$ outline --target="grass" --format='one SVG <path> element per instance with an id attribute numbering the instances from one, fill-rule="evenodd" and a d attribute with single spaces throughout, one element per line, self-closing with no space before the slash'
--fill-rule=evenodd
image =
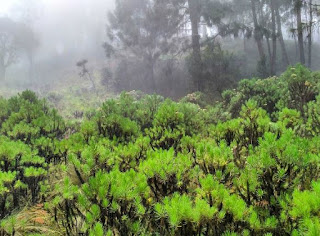
<path id="1" fill-rule="evenodd" d="M 65 235 L 63 229 L 59 227 L 52 219 L 51 215 L 43 209 L 43 204 L 39 204 L 32 207 L 27 207 L 19 211 L 0 222 L 0 234 L 3 233 L 13 235 L 19 236 L 30 235 L 43 235 L 54 236 Z"/>
<path id="2" fill-rule="evenodd" d="M 14 96 L 23 91 L 27 88 L 35 91 L 40 98 L 45 98 L 53 107 L 57 109 L 60 115 L 69 120 L 77 120 L 82 119 L 82 115 L 91 110 L 97 109 L 106 100 L 116 96 L 112 89 L 101 85 L 101 77 L 98 71 L 93 71 L 93 77 L 98 91 L 93 91 L 90 81 L 80 77 L 76 72 L 76 71 L 65 71 L 57 80 L 50 82 L 50 85 L 43 82 L 41 85 L 36 85 L 25 87 L 23 85 L 16 83 L 2 82 L 0 85 L 0 97 L 8 98 Z M 10 81 L 9 77 L 6 81 Z"/>

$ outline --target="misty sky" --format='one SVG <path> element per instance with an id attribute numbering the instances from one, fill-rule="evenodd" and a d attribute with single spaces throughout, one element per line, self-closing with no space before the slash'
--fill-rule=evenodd
<path id="1" fill-rule="evenodd" d="M 113 9 L 113 0 L 0 0 L 0 16 L 7 16 L 17 21 L 26 22 L 31 25 L 40 40 L 40 50 L 46 50 L 47 52 L 60 54 L 72 50 L 76 50 L 80 51 L 86 48 L 89 50 L 95 45 L 100 47 L 105 37 L 105 26 L 107 22 L 107 12 Z"/>
<path id="2" fill-rule="evenodd" d="M 0 0 L 0 14 L 4 14 L 8 12 L 12 6 L 16 1 L 17 0 Z"/>

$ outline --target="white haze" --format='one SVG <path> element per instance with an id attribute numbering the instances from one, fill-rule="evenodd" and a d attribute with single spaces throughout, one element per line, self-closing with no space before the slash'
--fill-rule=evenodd
<path id="1" fill-rule="evenodd" d="M 39 46 L 36 52 L 35 61 L 39 68 L 48 69 L 48 73 L 38 71 L 38 77 L 44 74 L 53 74 L 56 66 L 61 69 L 60 65 L 64 65 L 67 68 L 75 65 L 76 61 L 85 58 L 91 61 L 100 61 L 104 59 L 104 53 L 102 48 L 102 44 L 106 38 L 105 27 L 107 23 L 107 12 L 113 9 L 113 0 L 0 0 L 0 16 L 6 16 L 18 21 L 23 22 L 31 27 L 39 40 Z M 20 72 L 22 75 L 25 68 L 25 61 L 22 57 L 19 64 L 14 66 L 10 69 L 9 74 Z"/>

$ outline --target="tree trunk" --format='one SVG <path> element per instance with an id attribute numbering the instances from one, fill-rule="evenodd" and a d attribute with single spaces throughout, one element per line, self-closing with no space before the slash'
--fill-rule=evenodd
<path id="1" fill-rule="evenodd" d="M 268 51 L 269 61 L 270 67 L 272 63 L 272 52 L 270 44 L 270 40 L 269 37 L 266 37 L 267 51 Z M 269 73 L 271 73 L 271 66 L 270 69 Z"/>
<path id="2" fill-rule="evenodd" d="M 4 59 L 2 58 L 0 58 L 0 81 L 4 81 L 6 76 L 6 67 L 4 63 Z"/>
<path id="3" fill-rule="evenodd" d="M 282 29 L 282 25 L 280 13 L 279 8 L 279 3 L 278 5 L 276 1 L 275 13 L 276 13 L 277 26 L 278 28 L 277 30 L 280 44 L 282 53 L 282 57 L 283 65 L 286 67 L 288 67 L 290 63 L 286 48 L 283 36 Z"/>
<path id="4" fill-rule="evenodd" d="M 303 33 L 302 15 L 302 0 L 297 0 L 296 3 L 296 7 L 295 5 L 296 10 L 297 26 L 298 41 L 299 49 L 300 60 L 301 64 L 305 64 L 306 61 L 305 60 L 304 46 Z"/>
<path id="5" fill-rule="evenodd" d="M 271 0 L 271 4 L 272 22 L 272 49 L 271 66 L 270 64 L 271 72 L 271 76 L 275 75 L 276 71 L 276 67 L 277 49 L 277 42 L 276 27 L 276 23 L 275 8 L 276 8 L 275 4 L 275 0 Z"/>
<path id="6" fill-rule="evenodd" d="M 247 40 L 246 36 L 244 36 L 243 43 L 243 47 L 245 54 L 247 50 Z"/>
<path id="7" fill-rule="evenodd" d="M 95 91 L 96 94 L 98 94 L 98 92 L 93 78 L 92 77 L 90 72 L 87 72 L 86 74 L 87 78 L 91 83 L 94 91 Z"/>
<path id="8" fill-rule="evenodd" d="M 312 36 L 313 20 L 313 1 L 311 0 L 309 0 L 309 24 L 308 41 L 308 67 L 311 68 L 312 64 Z"/>
<path id="9" fill-rule="evenodd" d="M 155 64 L 154 59 L 151 59 L 150 64 L 150 77 L 151 87 L 153 92 L 157 92 L 157 90 L 154 74 L 154 70 Z"/>
<path id="10" fill-rule="evenodd" d="M 34 80 L 33 76 L 34 77 L 33 71 L 34 67 L 33 53 L 32 50 L 28 52 L 29 68 L 29 81 L 31 84 L 32 86 L 34 81 Z"/>
<path id="11" fill-rule="evenodd" d="M 251 0 L 252 10 L 253 19 L 254 23 L 254 37 L 256 41 L 257 44 L 260 57 L 260 59 L 266 58 L 265 57 L 265 55 L 262 40 L 263 36 L 259 25 L 258 22 L 257 14 L 256 9 L 256 5 L 254 1 L 255 0 Z"/>
<path id="12" fill-rule="evenodd" d="M 263 67 L 266 67 L 265 62 L 266 56 L 265 54 L 262 39 L 263 41 L 263 34 L 261 28 L 261 27 L 258 22 L 257 12 L 256 9 L 256 5 L 255 0 L 251 0 L 252 13 L 253 17 L 254 27 L 254 37 L 257 44 L 258 49 L 260 58 L 260 63 L 264 63 Z"/>
<path id="13" fill-rule="evenodd" d="M 145 54 L 143 58 L 143 60 L 145 67 L 145 78 L 146 82 L 144 85 L 146 90 L 152 93 L 156 93 L 157 91 L 156 83 L 155 78 L 155 66 L 158 59 L 158 57 L 155 57 L 151 54 Z"/>
<path id="14" fill-rule="evenodd" d="M 203 92 L 204 90 L 205 85 L 203 79 L 203 68 L 201 54 L 200 40 L 199 29 L 200 18 L 201 18 L 200 12 L 201 8 L 200 1 L 198 0 L 188 0 L 189 11 L 192 30 L 192 47 L 193 51 L 192 56 L 192 62 L 193 66 L 192 73 L 193 80 L 198 90 Z"/>

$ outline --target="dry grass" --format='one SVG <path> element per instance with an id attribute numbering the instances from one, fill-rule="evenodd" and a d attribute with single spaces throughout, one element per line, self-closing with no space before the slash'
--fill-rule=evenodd
<path id="1" fill-rule="evenodd" d="M 6 234 L 11 235 L 14 231 L 16 236 L 20 236 L 34 234 L 53 236 L 65 235 L 63 229 L 59 228 L 57 224 L 53 221 L 51 216 L 48 212 L 44 210 L 43 204 L 39 204 L 29 208 L 26 208 L 7 218 L 2 221 L 0 226 L 0 230 Z"/>

